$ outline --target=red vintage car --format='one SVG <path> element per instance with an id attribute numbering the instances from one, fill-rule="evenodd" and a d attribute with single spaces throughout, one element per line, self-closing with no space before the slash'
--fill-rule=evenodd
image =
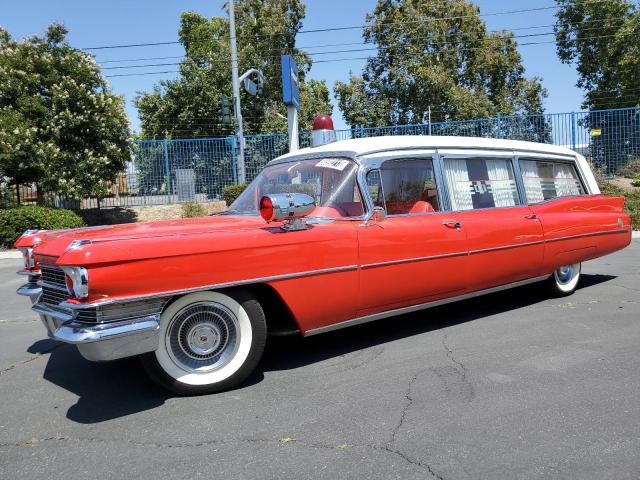
<path id="1" fill-rule="evenodd" d="M 27 231 L 15 244 L 24 253 L 27 282 L 17 293 L 30 296 L 51 338 L 76 345 L 88 360 L 102 361 L 140 355 L 145 369 L 156 382 L 180 395 L 216 392 L 237 386 L 258 366 L 269 333 L 312 335 L 542 280 L 555 295 L 566 295 L 576 290 L 582 262 L 625 248 L 631 240 L 630 218 L 623 211 L 623 199 L 602 196 L 585 158 L 566 148 L 528 142 L 460 137 L 403 136 L 347 140 L 301 150 L 272 160 L 227 211 L 211 217 L 58 231 Z"/>

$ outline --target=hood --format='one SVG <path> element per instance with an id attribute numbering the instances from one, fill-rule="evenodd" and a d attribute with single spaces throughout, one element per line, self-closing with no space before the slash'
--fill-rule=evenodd
<path id="1" fill-rule="evenodd" d="M 193 236 L 209 236 L 216 233 L 235 232 L 265 227 L 266 223 L 260 216 L 219 215 L 207 217 L 113 225 L 64 230 L 54 230 L 40 233 L 40 242 L 33 251 L 37 256 L 60 257 L 74 240 L 89 240 L 92 245 L 115 242 L 124 243 L 133 240 L 158 240 L 169 241 L 175 239 Z"/>

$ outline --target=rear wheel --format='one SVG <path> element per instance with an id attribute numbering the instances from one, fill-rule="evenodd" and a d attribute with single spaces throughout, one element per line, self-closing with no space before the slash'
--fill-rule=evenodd
<path id="1" fill-rule="evenodd" d="M 553 293 L 558 296 L 564 296 L 572 294 L 576 288 L 580 277 L 581 269 L 581 263 L 576 263 L 559 267 L 548 279 L 549 285 Z"/>
<path id="2" fill-rule="evenodd" d="M 266 325 L 264 313 L 258 301 L 247 292 L 240 291 L 227 294 L 219 292 L 198 292 L 181 297 L 168 306 L 162 314 L 160 322 L 159 345 L 156 351 L 143 355 L 142 360 L 144 368 L 154 381 L 175 393 L 183 395 L 192 395 L 219 392 L 233 388 L 245 380 L 256 367 L 263 353 L 266 337 Z"/>

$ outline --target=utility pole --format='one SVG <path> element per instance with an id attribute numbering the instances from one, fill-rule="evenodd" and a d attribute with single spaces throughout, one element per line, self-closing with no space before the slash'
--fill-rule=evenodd
<path id="1" fill-rule="evenodd" d="M 237 41 L 235 23 L 235 0 L 230 0 L 228 4 L 229 8 L 230 42 L 231 56 L 232 78 L 233 99 L 235 116 L 237 128 L 236 134 L 239 141 L 239 145 L 237 163 L 238 183 L 245 183 L 246 180 L 245 175 L 244 142 L 243 131 L 243 124 L 240 99 L 240 84 L 238 70 Z"/>
<path id="2" fill-rule="evenodd" d="M 428 133 L 430 137 L 432 135 L 431 116 L 431 107 L 429 104 L 428 111 Z"/>

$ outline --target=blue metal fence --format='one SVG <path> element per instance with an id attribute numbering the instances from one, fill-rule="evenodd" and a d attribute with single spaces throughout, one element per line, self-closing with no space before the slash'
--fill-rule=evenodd
<path id="1" fill-rule="evenodd" d="M 487 137 L 522 140 L 563 145 L 585 155 L 600 172 L 606 175 L 614 175 L 630 161 L 640 161 L 640 108 L 522 116 L 499 116 L 492 118 L 424 124 L 338 130 L 338 140 L 386 135 L 430 135 Z M 237 137 L 221 138 L 156 140 L 134 140 L 132 148 L 132 161 L 114 183 L 109 197 L 101 199 L 84 199 L 82 208 L 118 206 L 135 206 L 173 203 L 187 201 L 203 202 L 221 198 L 224 187 L 237 182 Z M 286 133 L 245 136 L 245 164 L 247 180 L 252 180 L 268 161 L 288 151 L 288 138 Z M 300 147 L 310 145 L 310 132 L 301 132 Z"/>

